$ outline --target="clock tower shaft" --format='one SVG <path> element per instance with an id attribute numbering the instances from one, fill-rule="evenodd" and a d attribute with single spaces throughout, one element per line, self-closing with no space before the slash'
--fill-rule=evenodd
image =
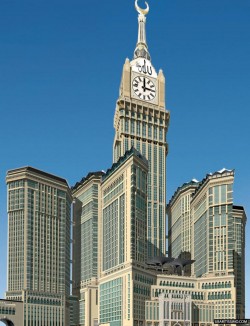
<path id="1" fill-rule="evenodd" d="M 151 61 L 146 42 L 145 26 L 148 10 L 143 10 L 138 7 L 136 2 L 136 8 L 139 13 L 138 21 L 139 25 L 138 40 L 132 61 L 126 60 L 123 69 L 119 96 L 116 107 L 114 121 L 115 135 L 113 149 L 113 161 L 117 162 L 120 157 L 133 146 L 148 160 L 149 168 L 147 183 L 147 236 L 148 258 L 156 256 L 165 255 L 166 251 L 166 215 L 165 211 L 166 205 L 166 158 L 168 151 L 168 146 L 166 139 L 169 123 L 170 114 L 165 107 L 165 78 L 161 69 L 157 75 Z"/>

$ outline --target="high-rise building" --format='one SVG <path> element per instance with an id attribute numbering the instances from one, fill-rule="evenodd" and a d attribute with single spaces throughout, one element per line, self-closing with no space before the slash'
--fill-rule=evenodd
<path id="1" fill-rule="evenodd" d="M 145 263 L 147 256 L 147 182 L 148 163 L 146 159 L 137 151 L 133 147 L 110 168 L 103 177 L 101 186 L 102 210 L 98 224 L 99 254 L 99 324 L 107 324 L 115 326 L 130 325 L 144 325 L 145 317 L 145 300 L 150 299 L 150 286 L 155 282 L 155 276 L 146 267 Z"/>
<path id="2" fill-rule="evenodd" d="M 117 103 L 114 120 L 115 135 L 113 149 L 113 159 L 115 163 L 124 153 L 132 147 L 137 149 L 143 156 L 147 158 L 149 164 L 148 181 L 148 190 L 147 213 L 148 220 L 147 227 L 148 249 L 148 257 L 163 255 L 166 253 L 165 215 L 166 197 L 166 157 L 168 150 L 166 139 L 170 116 L 165 107 L 165 78 L 161 69 L 158 74 L 152 64 L 146 40 L 146 16 L 149 10 L 148 4 L 146 9 L 139 8 L 136 0 L 135 5 L 139 14 L 138 19 L 139 26 L 138 35 L 138 39 L 133 60 L 126 59 L 123 69 L 119 96 Z"/>
<path id="3" fill-rule="evenodd" d="M 8 286 L 6 294 L 6 298 L 10 300 L 18 300 L 23 302 L 23 315 L 24 321 L 20 320 L 20 325 L 46 325 L 64 326 L 69 324 L 68 300 L 70 293 L 70 224 L 71 194 L 66 180 L 51 174 L 29 167 L 25 167 L 8 171 L 6 179 L 8 190 Z"/>
<path id="4" fill-rule="evenodd" d="M 199 185 L 199 184 L 196 180 L 192 180 L 191 182 L 183 184 L 182 186 L 177 189 L 171 200 L 169 205 L 167 210 L 168 218 L 168 243 L 169 241 L 168 255 L 171 257 L 178 257 L 190 259 L 191 257 L 191 221 L 192 223 L 191 215 L 191 211 L 190 204 L 192 195 Z"/>
<path id="5" fill-rule="evenodd" d="M 102 171 L 90 173 L 73 187 L 72 186 L 73 204 L 73 271 L 72 279 L 73 283 L 72 288 L 73 295 L 77 296 L 79 300 L 79 324 L 93 326 L 98 322 L 98 238 L 98 217 L 100 213 L 100 202 L 101 204 L 100 188 L 103 172 Z"/>
<path id="6" fill-rule="evenodd" d="M 215 318 L 221 318 L 224 310 L 230 313 L 230 318 L 244 318 L 245 296 L 244 282 L 245 278 L 245 233 L 246 215 L 243 207 L 233 205 L 233 193 L 234 171 L 224 169 L 208 175 L 200 182 L 194 180 L 178 188 L 168 205 L 169 231 L 169 251 L 172 256 L 179 257 L 184 253 L 196 261 L 192 266 L 192 275 L 199 278 L 204 277 L 208 281 L 202 285 L 208 290 L 219 288 L 222 289 L 221 283 L 230 284 L 235 287 L 235 291 L 230 294 L 230 297 L 226 297 L 226 306 L 218 299 L 225 298 L 214 291 L 208 296 L 217 304 L 215 312 Z M 224 315 L 225 318 L 229 316 Z M 216 283 L 217 285 L 211 286 Z"/>

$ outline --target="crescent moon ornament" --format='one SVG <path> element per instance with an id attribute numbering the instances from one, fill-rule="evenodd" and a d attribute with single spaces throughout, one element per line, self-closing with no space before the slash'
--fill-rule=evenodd
<path id="1" fill-rule="evenodd" d="M 138 0 L 135 0 L 135 7 L 138 13 L 144 15 L 144 16 L 148 14 L 149 10 L 149 6 L 147 2 L 145 0 L 145 3 L 147 7 L 144 9 L 140 8 L 138 4 Z"/>

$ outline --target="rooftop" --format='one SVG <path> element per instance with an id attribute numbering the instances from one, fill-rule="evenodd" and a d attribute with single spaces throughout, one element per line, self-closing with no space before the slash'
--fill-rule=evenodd
<path id="1" fill-rule="evenodd" d="M 230 170 L 223 168 L 222 170 L 216 171 L 217 172 L 207 174 L 203 180 L 201 181 L 200 182 L 195 179 L 193 179 L 189 182 L 183 184 L 182 186 L 178 187 L 174 194 L 171 198 L 168 204 L 169 205 L 171 205 L 178 195 L 180 193 L 186 189 L 190 187 L 193 187 L 197 189 L 195 189 L 193 194 L 196 194 L 201 188 L 205 183 L 207 180 L 217 176 L 219 177 L 230 174 L 234 173 L 234 170 Z"/>
<path id="2" fill-rule="evenodd" d="M 113 173 L 133 155 L 139 158 L 147 165 L 148 165 L 148 162 L 144 156 L 138 151 L 133 147 L 130 150 L 126 151 L 124 155 L 121 157 L 120 157 L 118 161 L 112 165 L 110 169 L 107 170 L 105 175 L 103 175 L 102 179 L 103 181 L 107 178 Z"/>
<path id="3" fill-rule="evenodd" d="M 43 171 L 29 166 L 25 166 L 27 167 L 23 167 L 15 169 L 14 169 L 7 171 L 7 177 L 13 175 L 18 174 L 16 173 L 27 172 L 31 172 L 42 175 L 42 176 L 59 181 L 64 183 L 68 185 L 66 179 L 60 177 Z"/>
<path id="4" fill-rule="evenodd" d="M 93 176 L 100 177 L 101 177 L 106 173 L 103 171 L 98 171 L 94 172 L 89 172 L 86 177 L 83 177 L 78 183 L 77 181 L 75 185 L 71 187 L 72 192 L 73 191 L 77 189 L 81 186 L 88 180 Z"/>

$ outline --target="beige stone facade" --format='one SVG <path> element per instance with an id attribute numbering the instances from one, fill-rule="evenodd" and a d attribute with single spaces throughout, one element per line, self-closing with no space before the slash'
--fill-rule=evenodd
<path id="1" fill-rule="evenodd" d="M 23 301 L 23 326 L 34 324 L 45 326 L 53 322 L 57 326 L 69 324 L 69 305 L 68 300 L 70 293 L 70 226 L 71 194 L 66 180 L 31 167 L 26 167 L 8 171 L 6 179 L 8 190 L 8 285 L 6 296 L 8 300 Z"/>
<path id="2" fill-rule="evenodd" d="M 23 315 L 23 302 L 19 301 L 9 300 L 2 300 L 1 298 L 0 303 L 0 321 L 4 322 L 6 325 L 10 326 L 14 326 L 16 325 L 21 326 L 25 325 L 23 323 L 24 318 Z"/>
<path id="3" fill-rule="evenodd" d="M 146 269 L 145 262 L 147 254 L 146 212 L 147 190 L 147 172 L 148 168 L 147 161 L 134 148 L 118 160 L 106 174 L 101 185 L 102 213 L 100 216 L 99 229 L 99 251 L 100 255 L 99 268 L 99 320 L 100 324 L 123 325 L 143 325 L 145 316 L 145 300 L 150 298 L 150 287 L 155 281 L 155 277 L 151 272 Z"/>

